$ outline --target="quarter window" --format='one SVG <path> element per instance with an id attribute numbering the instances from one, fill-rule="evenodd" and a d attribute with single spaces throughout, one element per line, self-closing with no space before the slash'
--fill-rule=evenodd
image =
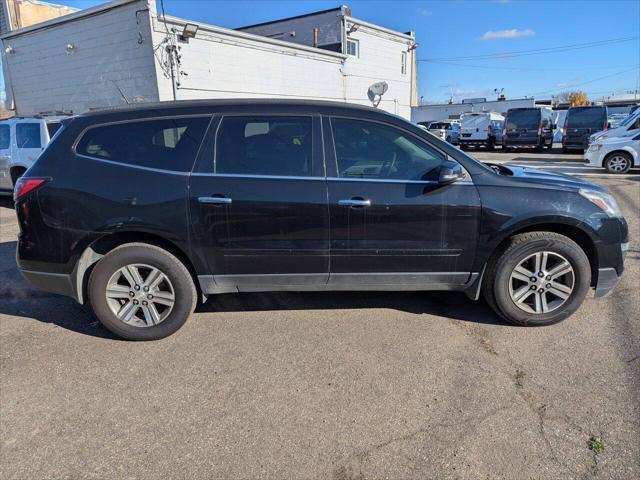
<path id="1" fill-rule="evenodd" d="M 190 171 L 209 122 L 208 116 L 198 118 L 180 118 L 129 122 L 95 127 L 86 132 L 79 143 L 76 150 L 78 154 L 110 160 L 124 164 L 177 171 Z"/>
<path id="2" fill-rule="evenodd" d="M 429 181 L 437 180 L 444 155 L 433 149 L 422 142 L 398 129 L 378 123 L 357 120 L 333 118 L 332 123 L 338 171 L 338 176 L 346 178 L 360 178 Z"/>
<path id="3" fill-rule="evenodd" d="M 229 116 L 223 118 L 218 132 L 216 156 L 216 173 L 253 175 L 312 176 L 312 117 L 266 116 Z"/>
<path id="4" fill-rule="evenodd" d="M 40 124 L 36 123 L 18 123 L 16 126 L 16 139 L 18 148 L 41 148 L 40 128 Z"/>
<path id="5" fill-rule="evenodd" d="M 0 149 L 4 150 L 10 148 L 10 129 L 9 125 L 4 124 L 6 125 L 0 125 Z"/>

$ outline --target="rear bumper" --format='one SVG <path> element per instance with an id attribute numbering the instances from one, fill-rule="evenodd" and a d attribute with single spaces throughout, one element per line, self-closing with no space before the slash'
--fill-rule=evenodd
<path id="1" fill-rule="evenodd" d="M 75 275 L 34 271 L 19 269 L 22 276 L 30 286 L 48 292 L 73 298 L 74 300 L 79 301 L 75 284 Z"/>

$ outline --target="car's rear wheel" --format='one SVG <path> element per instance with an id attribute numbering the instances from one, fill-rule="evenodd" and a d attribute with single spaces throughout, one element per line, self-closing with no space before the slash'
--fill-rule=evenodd
<path id="1" fill-rule="evenodd" d="M 553 232 L 530 232 L 514 236 L 504 251 L 489 264 L 483 287 L 483 292 L 488 304 L 500 315 L 508 321 L 518 325 L 549 325 L 565 319 L 575 312 L 583 301 L 590 286 L 591 270 L 589 260 L 581 247 L 567 237 Z"/>
<path id="2" fill-rule="evenodd" d="M 178 258 L 163 248 L 145 243 L 129 243 L 116 248 L 103 257 L 94 268 L 91 274 L 88 287 L 90 303 L 96 316 L 106 328 L 120 337 L 131 340 L 154 340 L 166 337 L 177 331 L 185 322 L 194 309 L 197 297 L 195 286 L 188 270 Z"/>
<path id="3" fill-rule="evenodd" d="M 632 163 L 632 158 L 628 153 L 624 152 L 613 152 L 606 157 L 604 161 L 604 166 L 608 173 L 613 173 L 620 174 L 627 173 L 631 167 Z"/>

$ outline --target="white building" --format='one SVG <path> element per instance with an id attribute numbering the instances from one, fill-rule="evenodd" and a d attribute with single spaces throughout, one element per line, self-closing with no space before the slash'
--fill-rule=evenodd
<path id="1" fill-rule="evenodd" d="M 137 102 L 208 98 L 251 98 L 266 97 L 323 99 L 368 104 L 367 88 L 375 82 L 386 81 L 389 87 L 378 108 L 409 118 L 416 97 L 415 36 L 392 31 L 351 17 L 347 7 L 271 22 L 272 28 L 289 32 L 282 35 L 259 26 L 234 30 L 157 14 L 155 0 L 116 0 L 109 3 L 2 34 L 2 60 L 7 92 L 7 107 L 14 109 L 19 117 L 48 112 L 78 113 L 91 109 Z M 195 37 L 188 37 L 196 29 Z"/>

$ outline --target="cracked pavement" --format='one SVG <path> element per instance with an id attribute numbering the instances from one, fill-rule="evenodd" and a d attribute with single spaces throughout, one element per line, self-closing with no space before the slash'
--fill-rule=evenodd
<path id="1" fill-rule="evenodd" d="M 588 178 L 611 189 L 630 224 L 631 245 L 622 282 L 611 297 L 601 300 L 588 299 L 575 315 L 560 324 L 542 328 L 519 328 L 502 323 L 486 306 L 455 293 L 294 293 L 222 295 L 209 300 L 176 335 L 155 343 L 132 343 L 116 340 L 92 318 L 87 309 L 65 298 L 30 289 L 17 274 L 14 257 L 17 228 L 10 203 L 0 199 L 0 475 L 1 479 L 158 478 L 330 478 L 344 480 L 423 478 L 456 479 L 630 479 L 640 477 L 640 310 L 638 297 L 640 273 L 640 174 L 621 178 Z M 605 450 L 597 456 L 587 446 L 591 436 L 601 438 Z"/>

